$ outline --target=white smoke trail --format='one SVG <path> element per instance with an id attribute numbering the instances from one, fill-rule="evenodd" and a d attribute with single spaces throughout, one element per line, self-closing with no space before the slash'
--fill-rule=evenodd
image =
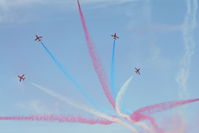
<path id="1" fill-rule="evenodd" d="M 128 114 L 123 113 L 120 107 L 121 102 L 122 98 L 123 97 L 125 93 L 128 88 L 129 85 L 133 78 L 133 76 L 131 76 L 123 85 L 120 89 L 117 95 L 116 100 L 116 105 L 115 103 L 116 107 L 115 108 L 117 113 L 119 116 L 124 118 L 128 120 L 134 124 L 141 127 L 150 133 L 154 133 L 154 130 L 153 130 L 146 125 L 145 123 L 141 122 L 134 122 L 130 117 Z"/>
<path id="2" fill-rule="evenodd" d="M 133 78 L 133 76 L 131 76 L 123 85 L 120 89 L 116 97 L 116 104 L 115 102 L 116 105 L 115 110 L 116 108 L 116 112 L 117 112 L 119 116 L 126 118 L 129 116 L 124 114 L 121 112 L 120 104 L 121 104 L 122 97 L 123 97 L 125 93 L 128 88 L 129 85 Z"/>
<path id="3" fill-rule="evenodd" d="M 37 88 L 51 96 L 56 98 L 64 102 L 65 102 L 70 105 L 76 108 L 84 111 L 96 116 L 110 121 L 115 122 L 124 126 L 128 128 L 134 133 L 138 133 L 137 128 L 136 130 L 133 126 L 118 118 L 107 115 L 91 108 L 84 106 L 81 105 L 76 103 L 65 97 L 57 93 L 53 92 L 53 91 L 39 85 L 35 83 L 31 83 L 33 86 Z"/>
<path id="4" fill-rule="evenodd" d="M 178 73 L 176 79 L 176 80 L 178 84 L 180 89 L 179 96 L 181 98 L 185 98 L 188 96 L 187 83 L 189 76 L 190 67 L 191 63 L 192 56 L 194 53 L 194 51 L 196 43 L 195 44 L 193 33 L 194 35 L 194 31 L 197 25 L 196 20 L 198 4 L 198 0 L 186 0 L 187 6 L 187 10 L 186 15 L 184 21 L 182 35 L 183 33 L 183 37 L 185 49 L 185 53 L 181 61 L 181 68 Z"/>

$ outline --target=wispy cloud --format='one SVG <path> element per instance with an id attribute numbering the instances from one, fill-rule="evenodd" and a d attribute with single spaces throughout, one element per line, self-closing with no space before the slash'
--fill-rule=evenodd
<path id="1" fill-rule="evenodd" d="M 141 1 L 139 0 L 81 0 L 83 1 L 79 1 L 83 4 L 106 4 L 111 5 L 118 4 L 122 4 L 132 2 Z"/>
<path id="2" fill-rule="evenodd" d="M 153 23 L 153 21 L 152 17 L 153 17 L 152 13 L 152 9 L 153 5 L 152 0 L 142 0 L 144 1 L 140 1 L 140 3 L 136 6 L 139 6 L 139 11 L 138 9 L 133 11 L 134 13 L 130 10 L 126 14 L 130 19 L 126 28 L 127 30 L 132 32 L 134 37 L 135 36 L 142 36 L 141 38 L 143 38 L 143 36 L 146 36 L 145 38 L 148 40 L 145 48 L 147 48 L 147 52 L 149 53 L 149 57 L 148 55 L 146 59 L 145 57 L 142 61 L 143 66 L 151 65 L 160 68 L 170 68 L 171 64 L 169 60 L 167 58 L 163 57 L 161 52 L 162 50 L 158 45 L 158 40 L 156 34 L 158 32 L 168 32 L 180 30 L 182 29 L 182 26 L 180 25 L 175 25 L 161 24 L 157 24 Z M 139 37 L 135 38 L 137 39 Z"/>
<path id="3" fill-rule="evenodd" d="M 55 113 L 59 114 L 63 112 L 60 110 L 61 106 L 59 103 L 55 102 L 52 103 L 52 101 L 50 104 L 40 100 L 36 99 L 34 100 L 33 100 L 25 102 L 17 103 L 16 105 L 18 109 L 19 107 L 19 109 L 24 111 L 25 113 L 42 114 L 51 114 Z"/>
<path id="4" fill-rule="evenodd" d="M 34 4 L 61 4 L 65 3 L 66 5 L 70 3 L 71 4 L 77 3 L 76 2 L 76 0 L 66 0 L 68 1 L 64 0 L 55 1 L 49 0 L 0 0 L 0 7 L 7 8 L 13 6 L 17 7 L 29 5 Z M 95 4 L 104 3 L 111 4 L 109 3 L 116 4 L 122 4 L 128 2 L 134 2 L 139 0 L 81 0 L 80 2 L 83 4 Z"/>
<path id="5" fill-rule="evenodd" d="M 39 1 L 41 0 L 0 0 L 0 23 L 19 22 L 17 21 L 24 22 L 28 20 L 23 18 L 22 18 L 19 12 L 18 12 L 19 10 L 24 8 L 25 7 L 29 6 L 33 6 L 34 4 L 43 3 Z M 28 7 L 27 10 L 29 10 Z M 24 13 L 26 13 L 25 11 Z"/>
<path id="6" fill-rule="evenodd" d="M 35 101 L 31 101 L 29 104 L 29 107 L 35 111 L 36 113 L 40 114 L 44 114 L 45 113 L 50 114 L 51 112 L 50 113 L 48 108 L 47 110 L 47 106 L 46 108 L 42 102 L 38 100 L 33 100 Z"/>
<path id="7" fill-rule="evenodd" d="M 0 9 L 5 11 L 6 10 L 12 10 L 9 8 L 14 7 L 19 7 L 28 5 L 33 4 L 39 3 L 43 3 L 44 1 L 43 2 L 40 0 L 0 0 Z"/>
<path id="8" fill-rule="evenodd" d="M 67 10 L 69 9 L 73 10 L 76 9 L 76 0 L 61 0 L 57 1 L 49 0 L 0 0 L 0 23 L 5 22 L 3 23 L 10 22 L 14 22 L 18 21 L 27 22 L 27 20 L 25 20 L 30 18 L 27 18 L 22 20 L 18 12 L 19 10 L 23 10 L 23 12 L 24 13 L 26 13 L 26 9 L 29 15 L 32 11 L 30 10 L 33 9 L 40 5 L 45 6 L 52 5 L 60 8 L 61 7 L 65 6 Z M 90 8 L 105 8 L 111 5 L 122 4 L 129 2 L 134 2 L 139 0 L 81 0 L 80 2 Z M 27 8 L 27 7 L 31 7 L 32 8 Z"/>
<path id="9" fill-rule="evenodd" d="M 132 30 L 137 33 L 154 32 L 168 32 L 181 31 L 185 28 L 184 27 L 183 25 L 159 25 L 155 24 L 157 25 L 153 24 L 155 25 L 145 26 L 140 26 L 134 27 L 130 30 Z"/>
<path id="10" fill-rule="evenodd" d="M 184 42 L 185 53 L 182 58 L 181 61 L 181 67 L 177 75 L 176 80 L 178 84 L 180 89 L 180 93 L 179 96 L 180 98 L 184 98 L 188 96 L 187 83 L 189 76 L 190 68 L 192 57 L 194 53 L 194 51 L 196 44 L 194 38 L 194 31 L 197 26 L 196 20 L 198 4 L 198 0 L 186 0 L 187 6 L 187 10 L 186 15 L 184 21 L 182 33 Z"/>

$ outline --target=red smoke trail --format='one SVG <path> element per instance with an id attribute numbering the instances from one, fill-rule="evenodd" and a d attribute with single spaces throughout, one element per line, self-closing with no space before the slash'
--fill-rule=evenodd
<path id="1" fill-rule="evenodd" d="M 109 90 L 109 86 L 107 82 L 106 83 L 107 79 L 105 76 L 104 71 L 102 67 L 99 59 L 96 55 L 94 45 L 90 37 L 83 14 L 80 4 L 79 0 L 77 0 L 79 12 L 83 28 L 87 45 L 89 52 L 89 53 L 91 57 L 94 68 L 102 87 L 105 94 L 107 98 L 113 107 L 115 108 L 115 104 L 112 96 Z"/>
<path id="2" fill-rule="evenodd" d="M 137 110 L 133 113 L 132 112 L 131 118 L 136 121 L 138 121 L 143 119 L 145 118 L 141 116 L 144 114 L 146 115 L 148 114 L 152 114 L 158 112 L 160 112 L 171 109 L 175 107 L 181 106 L 187 104 L 194 102 L 195 102 L 199 101 L 199 98 L 195 99 L 184 100 L 178 101 L 171 101 L 162 103 L 149 106 L 144 107 Z"/>
<path id="3" fill-rule="evenodd" d="M 8 120 L 23 121 L 48 121 L 50 122 L 55 121 L 63 123 L 66 122 L 80 123 L 89 124 L 93 125 L 94 124 L 109 125 L 113 123 L 112 122 L 104 120 L 93 120 L 86 118 L 80 117 L 64 116 L 51 115 L 47 115 L 45 116 L 16 116 L 4 117 L 0 117 L 0 120 Z"/>

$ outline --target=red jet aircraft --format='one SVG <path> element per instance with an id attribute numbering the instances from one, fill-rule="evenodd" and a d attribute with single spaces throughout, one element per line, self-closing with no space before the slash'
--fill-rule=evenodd
<path id="1" fill-rule="evenodd" d="M 18 76 L 20 83 L 22 80 L 26 80 L 25 79 L 24 75 L 25 77 L 24 73 L 23 75 L 20 76 L 19 74 Z"/>
<path id="2" fill-rule="evenodd" d="M 35 41 L 41 41 L 42 36 L 40 36 L 36 35 L 35 37 Z"/>
<path id="3" fill-rule="evenodd" d="M 116 33 L 112 35 L 110 36 L 112 36 L 114 40 L 119 39 L 119 38 Z"/>
<path id="4" fill-rule="evenodd" d="M 140 68 L 135 68 L 135 72 L 140 75 Z"/>

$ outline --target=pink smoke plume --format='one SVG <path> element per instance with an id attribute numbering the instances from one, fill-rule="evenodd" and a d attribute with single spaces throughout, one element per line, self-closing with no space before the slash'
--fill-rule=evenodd
<path id="1" fill-rule="evenodd" d="M 90 56 L 92 60 L 93 65 L 96 73 L 97 73 L 98 78 L 100 82 L 104 92 L 107 98 L 113 107 L 115 108 L 115 104 L 112 96 L 109 90 L 109 84 L 107 83 L 107 79 L 104 73 L 104 71 L 102 67 L 99 59 L 96 54 L 94 45 L 90 37 L 88 29 L 86 25 L 85 19 L 83 15 L 83 14 L 79 0 L 77 0 L 78 4 L 78 7 L 81 20 L 85 36 L 86 41 Z"/>
<path id="2" fill-rule="evenodd" d="M 87 118 L 79 117 L 65 116 L 49 115 L 41 116 L 36 115 L 32 116 L 14 116 L 4 117 L 0 117 L 0 120 L 7 120 L 24 121 L 47 121 L 51 122 L 53 121 L 65 123 L 64 122 L 78 123 L 91 124 L 91 125 L 95 124 L 108 125 L 112 124 L 112 122 L 104 120 L 98 120 L 100 119 L 92 120 Z"/>
<path id="3" fill-rule="evenodd" d="M 165 126 L 165 130 L 167 130 L 167 133 L 186 133 L 189 129 L 190 128 L 188 124 L 186 119 L 183 114 L 174 113 L 174 114 L 164 117 L 164 119 L 160 122 L 161 126 L 162 124 L 164 128 Z M 195 123 L 195 121 L 191 120 L 191 121 Z"/>

